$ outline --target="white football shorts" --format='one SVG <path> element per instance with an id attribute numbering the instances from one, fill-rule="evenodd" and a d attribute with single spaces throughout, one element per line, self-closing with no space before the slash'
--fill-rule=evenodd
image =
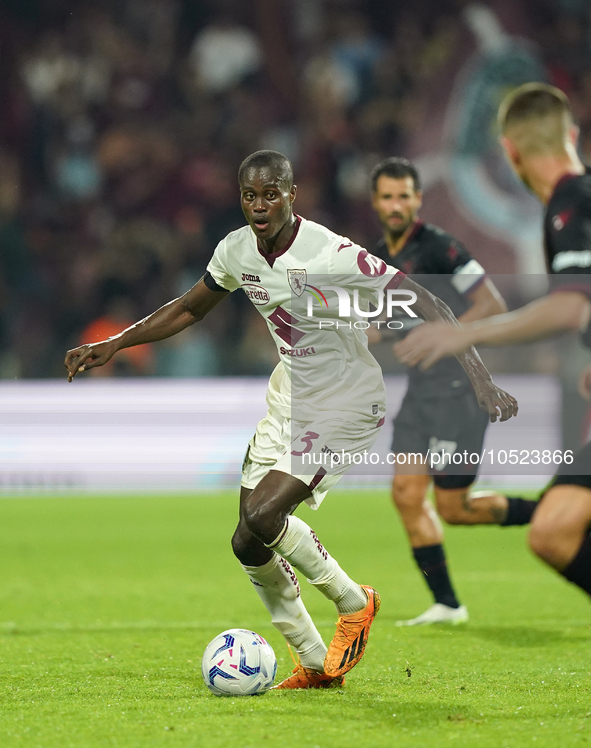
<path id="1" fill-rule="evenodd" d="M 289 474 L 305 483 L 313 495 L 305 502 L 313 509 L 317 509 L 329 491 L 356 461 L 355 455 L 362 455 L 370 450 L 378 435 L 384 420 L 376 418 L 373 423 L 355 415 L 335 416 L 307 423 L 296 422 L 270 411 L 259 423 L 255 433 L 250 442 L 243 462 L 241 486 L 252 490 L 271 469 Z"/>

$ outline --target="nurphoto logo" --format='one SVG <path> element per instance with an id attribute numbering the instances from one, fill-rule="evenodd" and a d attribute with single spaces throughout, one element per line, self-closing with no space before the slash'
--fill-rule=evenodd
<path id="1" fill-rule="evenodd" d="M 318 329 L 338 327 L 341 319 L 351 320 L 351 317 L 357 318 L 353 324 L 350 320 L 346 323 L 348 327 L 352 325 L 359 329 L 368 329 L 373 322 L 379 329 L 383 324 L 390 329 L 401 329 L 405 326 L 400 318 L 400 311 L 405 312 L 410 318 L 418 318 L 417 314 L 413 311 L 412 306 L 417 300 L 417 296 L 415 292 L 407 290 L 387 289 L 381 292 L 377 298 L 377 305 L 375 309 L 364 308 L 364 304 L 360 301 L 358 289 L 354 289 L 352 293 L 340 286 L 334 285 L 323 285 L 319 287 L 307 286 L 305 290 L 310 294 L 307 298 L 307 309 L 306 313 L 308 318 L 314 317 L 314 299 L 318 301 L 321 307 L 329 308 L 328 301 L 324 292 L 332 292 L 336 294 L 338 302 L 338 314 L 339 320 L 329 319 L 319 319 Z M 368 318 L 385 317 L 387 319 L 377 320 L 367 321 Z M 392 319 L 394 310 L 398 311 L 397 319 Z"/>

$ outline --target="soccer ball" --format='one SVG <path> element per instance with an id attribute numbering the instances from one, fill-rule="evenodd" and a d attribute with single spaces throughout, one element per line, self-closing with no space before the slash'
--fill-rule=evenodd
<path id="1" fill-rule="evenodd" d="M 261 694 L 269 690 L 274 680 L 277 668 L 277 662 L 273 649 L 261 636 L 254 632 L 242 629 L 230 629 L 216 636 L 205 649 L 202 661 L 202 674 L 206 685 L 216 696 L 237 696 Z"/>

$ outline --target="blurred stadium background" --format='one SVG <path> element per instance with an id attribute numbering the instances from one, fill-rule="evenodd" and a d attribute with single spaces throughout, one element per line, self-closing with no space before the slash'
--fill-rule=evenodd
<path id="1" fill-rule="evenodd" d="M 65 384 L 63 360 L 66 349 L 116 332 L 188 289 L 202 274 L 218 240 L 243 223 L 236 182 L 237 164 L 258 147 L 278 149 L 293 159 L 298 187 L 297 211 L 370 248 L 380 235 L 368 201 L 368 172 L 377 161 L 392 154 L 414 159 L 424 179 L 425 201 L 421 216 L 458 236 L 493 275 L 513 308 L 544 289 L 539 206 L 512 177 L 496 144 L 494 113 L 507 90 L 527 80 L 549 80 L 569 94 L 580 126 L 583 157 L 591 158 L 591 7 L 586 0 L 499 0 L 483 3 L 449 0 L 382 1 L 328 0 L 2 0 L 0 18 L 0 491 L 9 492 L 90 488 L 207 488 L 235 475 L 246 440 L 264 407 L 264 380 L 277 361 L 264 321 L 239 290 L 202 323 L 169 341 L 128 351 L 74 386 Z M 520 387 L 531 394 L 532 421 L 522 421 L 529 434 L 545 435 L 551 445 L 577 446 L 587 409 L 576 393 L 576 374 L 586 357 L 573 341 L 486 352 L 487 364 L 501 376 L 526 376 Z M 402 387 L 401 369 L 385 346 L 376 350 L 388 378 L 394 409 Z M 113 486 L 100 481 L 111 470 Z"/>

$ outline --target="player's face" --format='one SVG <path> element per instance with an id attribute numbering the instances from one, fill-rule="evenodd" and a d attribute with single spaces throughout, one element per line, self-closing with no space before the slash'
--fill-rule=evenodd
<path id="1" fill-rule="evenodd" d="M 422 192 L 415 191 L 413 179 L 409 176 L 398 179 L 382 175 L 377 180 L 376 188 L 372 196 L 372 204 L 384 229 L 393 235 L 401 235 L 416 220 L 416 215 L 422 204 Z"/>
<path id="2" fill-rule="evenodd" d="M 257 237 L 262 240 L 269 240 L 275 238 L 292 216 L 292 204 L 295 197 L 295 185 L 288 186 L 282 178 L 269 167 L 246 170 L 240 185 L 242 210 L 248 223 Z"/>

